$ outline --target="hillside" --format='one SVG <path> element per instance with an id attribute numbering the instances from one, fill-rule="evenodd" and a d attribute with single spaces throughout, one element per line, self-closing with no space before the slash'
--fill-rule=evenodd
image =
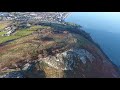
<path id="1" fill-rule="evenodd" d="M 67 23 L 62 24 L 54 23 L 38 23 L 26 28 L 17 30 L 17 31 L 10 36 L 6 37 L 2 36 L 0 36 L 0 77 L 3 78 L 116 78 L 120 77 L 120 74 L 118 69 L 109 59 L 103 52 L 97 44 L 95 44 L 89 34 L 88 34 L 79 28 L 81 27 L 75 24 Z"/>

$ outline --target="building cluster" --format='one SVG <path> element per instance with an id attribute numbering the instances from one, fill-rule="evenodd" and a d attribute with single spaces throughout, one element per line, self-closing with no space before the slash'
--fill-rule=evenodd
<path id="1" fill-rule="evenodd" d="M 21 21 L 36 20 L 40 21 L 55 22 L 62 22 L 68 13 L 64 12 L 0 12 L 0 20 L 16 20 Z"/>
<path id="2" fill-rule="evenodd" d="M 17 26 L 13 24 L 6 27 L 5 30 L 6 32 L 7 30 L 7 33 L 2 35 L 3 36 L 9 36 L 17 30 L 15 29 L 28 27 L 32 26 L 29 24 L 29 21 L 36 21 L 34 22 L 39 21 L 49 22 L 56 23 L 61 23 L 65 20 L 63 19 L 69 14 L 65 12 L 0 12 L 0 21 L 4 20 L 5 22 L 5 20 L 18 21 L 20 22 L 18 26 L 17 24 Z"/>
<path id="3" fill-rule="evenodd" d="M 11 25 L 7 27 L 6 26 L 5 31 L 7 31 L 7 33 L 2 35 L 3 36 L 9 36 L 16 31 L 17 27 L 13 25 Z"/>

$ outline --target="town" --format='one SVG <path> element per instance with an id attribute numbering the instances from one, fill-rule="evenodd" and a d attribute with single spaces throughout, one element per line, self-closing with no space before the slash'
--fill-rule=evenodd
<path id="1" fill-rule="evenodd" d="M 34 23 L 37 22 L 43 22 L 58 23 L 64 23 L 65 16 L 66 17 L 69 13 L 67 12 L 0 12 L 0 19 L 1 23 L 3 21 L 10 21 L 14 22 L 10 24 L 0 30 L 0 32 L 7 32 L 1 35 L 0 33 L 1 36 L 8 36 L 12 35 L 15 31 L 21 28 L 29 27 L 32 25 L 29 23 L 34 22 Z"/>
<path id="2" fill-rule="evenodd" d="M 41 21 L 56 22 L 60 22 L 64 20 L 64 19 L 68 14 L 68 12 L 0 12 L 0 21 L 5 20 L 12 20 L 21 21 L 25 21 L 36 20 Z"/>

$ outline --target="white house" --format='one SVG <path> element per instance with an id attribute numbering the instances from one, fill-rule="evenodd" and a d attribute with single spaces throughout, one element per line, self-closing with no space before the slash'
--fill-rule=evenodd
<path id="1" fill-rule="evenodd" d="M 7 34 L 7 36 L 11 36 L 9 35 L 12 34 L 12 31 L 8 31 Z"/>
<path id="2" fill-rule="evenodd" d="M 6 27 L 5 30 L 11 30 L 11 27 Z"/>

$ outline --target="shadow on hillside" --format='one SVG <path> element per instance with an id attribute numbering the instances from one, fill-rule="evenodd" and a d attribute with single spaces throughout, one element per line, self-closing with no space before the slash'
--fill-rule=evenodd
<path id="1" fill-rule="evenodd" d="M 29 72 L 25 71 L 27 72 L 23 71 L 13 71 L 9 73 L 2 77 L 5 78 L 45 78 L 46 77 L 44 71 L 38 70 L 35 72 Z"/>
<path id="2" fill-rule="evenodd" d="M 46 78 L 45 72 L 42 70 L 37 70 L 33 72 L 24 72 L 24 77 L 27 78 Z"/>

